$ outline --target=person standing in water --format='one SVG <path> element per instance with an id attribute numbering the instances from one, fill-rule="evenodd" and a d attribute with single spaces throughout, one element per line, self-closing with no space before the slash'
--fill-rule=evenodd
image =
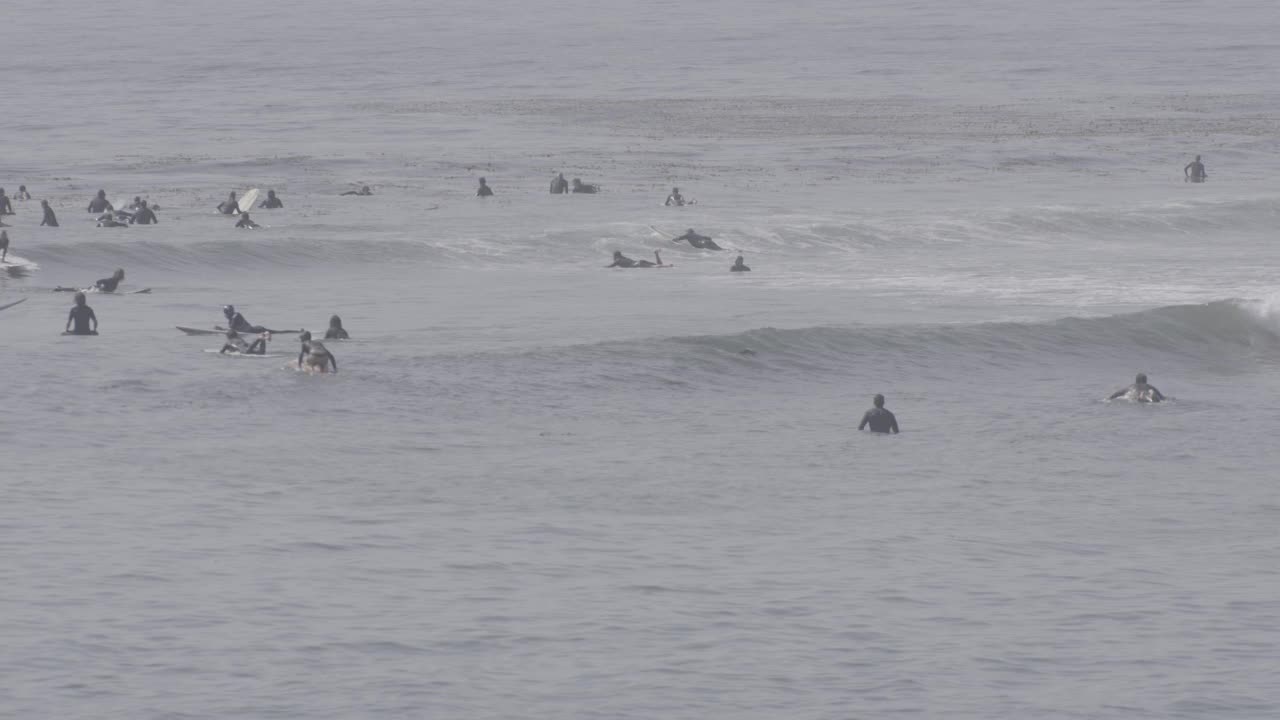
<path id="1" fill-rule="evenodd" d="M 742 255 L 739 255 L 736 259 L 734 265 L 730 269 L 731 272 L 750 272 L 751 268 L 745 265 L 744 259 Z"/>
<path id="2" fill-rule="evenodd" d="M 0 262 L 7 260 L 7 254 L 10 244 L 10 240 L 6 231 L 0 230 Z"/>
<path id="3" fill-rule="evenodd" d="M 87 212 L 92 213 L 114 212 L 114 208 L 111 203 L 107 200 L 106 195 L 104 190 L 100 189 L 95 197 L 90 202 L 87 208 Z"/>
<path id="4" fill-rule="evenodd" d="M 325 334 L 325 340 L 336 339 L 345 340 L 350 338 L 348 332 L 343 328 L 341 318 L 336 314 L 331 316 L 328 329 Z"/>
<path id="5" fill-rule="evenodd" d="M 569 190 L 569 185 L 564 176 L 563 173 L 559 173 L 551 182 L 550 189 L 550 194 L 566 194 Z"/>
<path id="6" fill-rule="evenodd" d="M 683 206 L 687 203 L 680 193 L 678 187 L 673 187 L 671 193 L 665 201 L 665 206 Z"/>
<path id="7" fill-rule="evenodd" d="M 150 208 L 145 200 L 138 200 L 139 204 L 129 221 L 130 223 L 141 225 L 158 224 L 158 219 L 154 211 Z"/>
<path id="8" fill-rule="evenodd" d="M 77 292 L 74 297 L 74 304 L 69 314 L 64 332 L 75 335 L 97 335 L 98 322 L 94 311 L 87 304 L 85 294 L 81 292 Z M 74 323 L 74 331 L 72 328 Z"/>
<path id="9" fill-rule="evenodd" d="M 261 209 L 281 209 L 284 207 L 282 202 L 276 195 L 275 190 L 268 190 L 267 197 L 258 207 Z"/>
<path id="10" fill-rule="evenodd" d="M 870 426 L 870 432 L 880 434 L 898 433 L 899 429 L 896 419 L 893 413 L 884 408 L 885 400 L 883 394 L 876 394 L 873 399 L 874 407 L 865 413 L 858 427 L 859 432 Z"/>
<path id="11" fill-rule="evenodd" d="M 30 200 L 31 196 L 27 189 L 25 185 L 20 185 L 19 190 L 14 197 L 21 201 Z M 3 189 L 0 187 L 0 194 L 3 194 Z"/>
<path id="12" fill-rule="evenodd" d="M 41 204 L 43 211 L 43 218 L 40 226 L 58 227 L 59 225 L 53 210 L 47 200 L 42 200 Z"/>
<path id="13" fill-rule="evenodd" d="M 228 199 L 219 204 L 216 209 L 221 213 L 225 215 L 234 215 L 240 212 L 236 195 L 236 194 L 233 190 L 229 195 Z"/>
<path id="14" fill-rule="evenodd" d="M 1143 373 L 1138 373 L 1134 383 L 1112 394 L 1108 399 L 1112 400 L 1126 398 L 1139 402 L 1159 403 L 1167 399 L 1158 389 L 1148 383 L 1147 376 Z"/>
<path id="15" fill-rule="evenodd" d="M 10 199 L 5 193 L 4 188 L 0 188 L 0 215 L 15 215 Z"/>
<path id="16" fill-rule="evenodd" d="M 487 197 L 495 195 L 492 190 L 488 185 L 485 178 L 481 177 L 479 180 L 479 187 L 476 194 L 479 197 Z"/>
<path id="17" fill-rule="evenodd" d="M 326 373 L 331 371 L 335 374 L 338 370 L 336 359 L 319 341 L 313 341 L 311 333 L 305 331 L 300 334 L 301 347 L 297 362 L 298 368 L 310 372 Z"/>
<path id="18" fill-rule="evenodd" d="M 1194 160 L 1184 167 L 1184 182 L 1201 183 L 1207 179 L 1207 173 L 1204 165 L 1201 161 L 1201 155 L 1196 155 Z"/>

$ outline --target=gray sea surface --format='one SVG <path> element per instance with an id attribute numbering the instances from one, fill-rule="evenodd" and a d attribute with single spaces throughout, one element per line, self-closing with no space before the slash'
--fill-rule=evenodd
<path id="1" fill-rule="evenodd" d="M 0 187 L 33 193 L 6 222 L 13 254 L 39 267 L 0 273 L 0 321 L 0 718 L 589 718 L 734 720 L 788 718 L 1267 718 L 1280 716 L 1280 452 L 1280 236 L 1280 10 L 1273 1 L 671 2 L 572 1 L 115 3 L 16 0 L 3 9 Z M 341 372 L 311 377 L 283 367 L 298 352 L 295 335 L 275 335 L 267 359 L 219 357 L 219 336 L 184 336 L 174 326 L 214 327 L 226 302 L 268 327 L 320 331 L 337 312 L 353 339 L 329 343 Z M 101 336 L 61 337 L 71 297 L 53 286 L 86 286 L 119 266 L 138 295 L 90 295 Z M 141 196 L 160 206 L 158 226 L 102 229 L 84 208 L 99 187 L 115 200 Z M 286 208 L 251 213 L 264 228 L 238 232 L 213 206 L 248 188 L 276 189 Z M 904 430 L 898 437 L 859 435 L 855 425 L 880 391 Z M 1103 400 L 1141 370 L 1173 401 L 1156 406 Z M 670 270 L 605 270 L 614 249 L 640 259 L 659 249 Z M 554 172 L 602 185 L 596 196 L 547 194 Z M 669 241 L 691 226 L 730 249 L 717 254 Z M 1202 153 L 1210 182 L 1185 184 L 1182 167 Z M 51 201 L 62 227 L 40 228 L 39 199 Z M 698 204 L 662 207 L 673 185 Z M 726 271 L 740 251 L 753 272 Z M 497 195 L 473 197 L 481 175 Z M 367 183 L 373 197 L 338 196 Z"/>

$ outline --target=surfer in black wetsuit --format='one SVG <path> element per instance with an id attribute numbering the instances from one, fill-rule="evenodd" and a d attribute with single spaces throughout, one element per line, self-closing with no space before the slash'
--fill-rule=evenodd
<path id="1" fill-rule="evenodd" d="M 97 227 L 118 228 L 127 228 L 129 224 L 117 221 L 112 214 L 108 213 L 98 218 Z"/>
<path id="2" fill-rule="evenodd" d="M 343 328 L 341 318 L 337 315 L 332 315 L 329 322 L 329 326 L 325 334 L 325 340 L 336 339 L 340 339 L 344 340 L 349 339 L 349 333 Z"/>
<path id="3" fill-rule="evenodd" d="M 488 185 L 485 178 L 481 177 L 479 180 L 479 187 L 476 194 L 479 197 L 487 197 L 495 195 L 492 190 Z"/>
<path id="4" fill-rule="evenodd" d="M 236 228 L 245 229 L 255 229 L 261 226 L 251 220 L 249 215 L 247 212 L 242 214 L 235 226 Z"/>
<path id="5" fill-rule="evenodd" d="M 40 226 L 58 227 L 59 225 L 53 210 L 47 200 L 42 200 L 41 203 L 43 211 L 43 218 Z"/>
<path id="6" fill-rule="evenodd" d="M 7 259 L 7 254 L 10 244 L 10 240 L 6 231 L 0 230 L 0 262 L 1 262 Z"/>
<path id="7" fill-rule="evenodd" d="M 739 255 L 730 269 L 731 272 L 749 272 L 751 271 L 750 267 L 746 266 L 742 255 Z"/>
<path id="8" fill-rule="evenodd" d="M 142 225 L 158 224 L 158 219 L 154 211 L 150 208 L 145 200 L 139 200 L 139 204 L 134 213 L 130 219 L 130 223 Z"/>
<path id="9" fill-rule="evenodd" d="M 1113 400 L 1125 397 L 1138 402 L 1145 402 L 1156 403 L 1164 401 L 1166 397 L 1157 389 L 1148 383 L 1145 373 L 1138 373 L 1133 384 L 1112 394 L 1108 399 Z"/>
<path id="10" fill-rule="evenodd" d="M 4 189 L 0 187 L 0 215 L 15 215 L 10 199 L 5 193 Z"/>
<path id="11" fill-rule="evenodd" d="M 258 207 L 261 209 L 282 209 L 284 206 L 281 200 L 276 195 L 274 190 L 268 190 L 267 197 Z"/>
<path id="12" fill-rule="evenodd" d="M 300 336 L 301 347 L 297 362 L 298 369 L 322 373 L 330 372 L 330 366 L 334 374 L 338 371 L 336 359 L 319 341 L 312 340 L 311 333 L 303 331 Z"/>
<path id="13" fill-rule="evenodd" d="M 74 304 L 69 314 L 64 332 L 75 335 L 97 335 L 98 322 L 94 311 L 87 304 L 85 294 L 81 292 L 77 292 L 74 297 Z M 74 330 L 71 328 L 74 322 Z"/>
<path id="14" fill-rule="evenodd" d="M 1204 165 L 1201 161 L 1201 156 L 1197 155 L 1193 161 L 1184 167 L 1184 182 L 1201 183 L 1207 179 L 1207 174 Z"/>
<path id="15" fill-rule="evenodd" d="M 240 212 L 235 192 L 233 191 L 229 193 L 229 198 L 218 205 L 216 209 L 221 213 L 225 215 L 234 215 Z"/>
<path id="16" fill-rule="evenodd" d="M 722 250 L 710 237 L 700 235 L 691 228 L 689 228 L 686 233 L 678 237 L 673 238 L 673 242 L 688 241 L 690 245 L 697 249 Z"/>
<path id="17" fill-rule="evenodd" d="M 873 408 L 865 413 L 858 427 L 860 432 L 869 426 L 872 433 L 885 434 L 891 433 L 896 434 L 900 431 L 896 419 L 892 412 L 884 408 L 885 400 L 884 395 L 878 394 L 873 397 Z"/>
<path id="18" fill-rule="evenodd" d="M 236 330 L 228 330 L 225 335 L 226 341 L 219 354 L 229 353 L 251 355 L 265 355 L 267 343 L 270 339 L 270 333 L 263 333 L 250 344 L 245 341 Z"/>
<path id="19" fill-rule="evenodd" d="M 94 283 L 94 287 L 101 292 L 108 293 L 114 293 L 125 277 L 125 271 L 118 268 L 110 278 L 99 279 Z"/>
<path id="20" fill-rule="evenodd" d="M 551 182 L 550 187 L 550 194 L 566 194 L 569 190 L 569 185 L 564 177 L 563 173 L 559 173 Z"/>
<path id="21" fill-rule="evenodd" d="M 646 260 L 634 260 L 626 257 L 619 251 L 615 251 L 613 258 L 613 263 L 604 267 L 609 268 L 641 268 L 662 267 L 664 264 L 660 257 L 659 251 L 654 251 L 656 263 L 650 262 Z"/>
<path id="22" fill-rule="evenodd" d="M 365 185 L 358 191 L 347 191 L 340 194 L 342 196 L 372 196 L 373 194 L 369 186 Z"/>
<path id="23" fill-rule="evenodd" d="M 20 185 L 19 190 L 15 195 L 14 198 L 21 201 L 30 200 L 31 196 L 24 185 Z M 0 189 L 0 193 L 2 193 L 4 189 Z"/>
<path id="24" fill-rule="evenodd" d="M 665 206 L 684 206 L 686 202 L 680 193 L 678 187 L 673 187 L 671 194 L 668 197 L 665 202 Z"/>
<path id="25" fill-rule="evenodd" d="M 267 328 L 250 324 L 241 313 L 237 312 L 232 304 L 223 306 L 223 312 L 228 322 L 228 329 L 247 334 L 258 334 L 270 332 Z"/>
<path id="26" fill-rule="evenodd" d="M 577 194 L 595 194 L 599 192 L 599 186 L 592 184 L 584 184 L 579 178 L 574 178 L 572 182 L 572 193 Z"/>
<path id="27" fill-rule="evenodd" d="M 106 198 L 105 191 L 100 189 L 95 197 L 90 202 L 87 208 L 87 212 L 92 213 L 102 213 L 110 211 L 114 211 L 114 208 Z"/>

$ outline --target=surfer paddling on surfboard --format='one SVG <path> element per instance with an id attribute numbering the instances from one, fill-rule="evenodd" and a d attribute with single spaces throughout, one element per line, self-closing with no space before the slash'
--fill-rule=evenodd
<path id="1" fill-rule="evenodd" d="M 1136 377 L 1134 383 L 1129 386 L 1115 392 L 1107 399 L 1112 400 L 1123 398 L 1138 402 L 1151 403 L 1163 402 L 1167 398 L 1157 389 L 1148 383 L 1145 373 L 1139 373 Z"/>
<path id="2" fill-rule="evenodd" d="M 494 195 L 492 189 L 488 186 L 485 178 L 481 177 L 479 180 L 479 186 L 476 195 L 479 197 L 489 197 Z"/>
<path id="3" fill-rule="evenodd" d="M 604 267 L 609 268 L 640 268 L 663 267 L 669 267 L 661 261 L 659 251 L 655 250 L 654 252 L 656 263 L 645 260 L 634 260 L 626 257 L 619 251 L 615 251 L 613 257 L 613 263 Z"/>
<path id="4" fill-rule="evenodd" d="M 266 355 L 266 345 L 270 338 L 270 332 L 263 333 L 251 344 L 247 343 L 241 335 L 234 330 L 228 330 L 225 335 L 226 342 L 219 352 L 225 354 Z"/>
<path id="5" fill-rule="evenodd" d="M 87 304 L 86 297 L 83 292 L 77 292 L 74 298 L 74 304 L 69 314 L 64 334 L 81 335 L 97 335 L 98 322 L 94 311 Z M 72 328 L 74 323 L 74 331 Z"/>
<path id="6" fill-rule="evenodd" d="M 673 242 L 688 241 L 691 246 L 698 249 L 721 250 L 723 249 L 714 242 L 711 237 L 698 234 L 692 228 L 688 228 L 686 233 L 678 237 L 673 238 Z"/>
<path id="7" fill-rule="evenodd" d="M 301 347 L 297 362 L 298 369 L 313 373 L 324 373 L 331 372 L 336 373 L 338 369 L 336 359 L 319 341 L 312 340 L 311 333 L 305 331 L 300 334 Z"/>

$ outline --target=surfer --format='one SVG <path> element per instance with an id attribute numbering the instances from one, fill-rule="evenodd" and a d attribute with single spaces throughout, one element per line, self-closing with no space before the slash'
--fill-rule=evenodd
<path id="1" fill-rule="evenodd" d="M 341 193 L 341 196 L 372 196 L 373 194 L 368 185 L 362 187 L 359 191 L 348 191 Z"/>
<path id="2" fill-rule="evenodd" d="M 655 250 L 654 252 L 656 263 L 650 262 L 646 260 L 634 260 L 626 257 L 619 251 L 615 251 L 613 257 L 613 263 L 604 267 L 609 268 L 640 268 L 661 267 L 665 266 L 660 257 L 659 251 Z"/>
<path id="3" fill-rule="evenodd" d="M 154 211 L 150 208 L 145 200 L 138 200 L 139 204 L 136 209 L 136 211 L 131 217 L 129 222 L 141 225 L 158 224 L 158 219 Z"/>
<path id="4" fill-rule="evenodd" d="M 485 178 L 481 177 L 479 180 L 479 187 L 476 194 L 479 197 L 486 197 L 493 196 L 493 191 L 487 184 Z"/>
<path id="5" fill-rule="evenodd" d="M 108 213 L 98 218 L 97 227 L 118 228 L 126 228 L 128 227 L 127 223 L 120 222 L 115 219 L 112 214 Z"/>
<path id="6" fill-rule="evenodd" d="M 90 202 L 87 208 L 87 212 L 92 213 L 102 213 L 115 210 L 112 204 L 107 200 L 105 191 L 100 189 L 95 197 Z"/>
<path id="7" fill-rule="evenodd" d="M 572 193 L 579 194 L 596 194 L 599 190 L 599 186 L 592 184 L 584 184 L 579 178 L 574 178 L 572 182 Z"/>
<path id="8" fill-rule="evenodd" d="M 697 233 L 690 227 L 686 233 L 678 237 L 673 238 L 673 242 L 688 241 L 691 246 L 698 249 L 723 250 L 710 237 L 701 235 Z"/>
<path id="9" fill-rule="evenodd" d="M 216 209 L 221 213 L 225 215 L 232 215 L 240 213 L 235 191 L 229 193 L 229 198 L 218 205 Z"/>
<path id="10" fill-rule="evenodd" d="M 236 228 L 245 229 L 255 229 L 261 226 L 251 220 L 249 214 L 245 211 L 241 216 L 235 226 Z"/>
<path id="11" fill-rule="evenodd" d="M 325 340 L 336 339 L 344 340 L 349 339 L 349 333 L 343 328 L 341 318 L 336 314 L 331 316 L 328 328 L 325 335 Z"/>
<path id="12" fill-rule="evenodd" d="M 10 240 L 6 231 L 0 230 L 0 262 L 7 260 L 7 254 L 10 244 Z"/>
<path id="13" fill-rule="evenodd" d="M 305 331 L 300 334 L 301 347 L 297 362 L 298 369 L 322 373 L 330 372 L 330 366 L 335 374 L 338 370 L 336 359 L 319 341 L 312 340 L 311 333 Z"/>
<path id="14" fill-rule="evenodd" d="M 267 328 L 250 324 L 241 313 L 237 312 L 233 305 L 224 305 L 223 312 L 228 322 L 228 329 L 234 330 L 241 333 L 252 334 L 259 334 L 272 332 Z"/>
<path id="15" fill-rule="evenodd" d="M 15 215 L 10 199 L 5 193 L 4 189 L 0 187 L 0 215 Z"/>
<path id="16" fill-rule="evenodd" d="M 259 335 L 252 344 L 247 343 L 237 331 L 230 329 L 225 334 L 226 342 L 219 352 L 223 354 L 229 353 L 251 355 L 265 355 L 267 343 L 270 339 L 270 332 L 265 332 Z"/>
<path id="17" fill-rule="evenodd" d="M 1139 402 L 1149 402 L 1154 403 L 1163 401 L 1167 398 L 1157 389 L 1148 383 L 1145 373 L 1138 373 L 1134 383 L 1129 386 L 1115 392 L 1107 399 L 1112 400 L 1124 397 Z"/>
<path id="18" fill-rule="evenodd" d="M 74 297 L 74 304 L 69 314 L 64 332 L 75 335 L 97 335 L 98 322 L 94 311 L 87 304 L 86 297 L 83 292 L 77 292 Z M 71 328 L 74 322 L 74 330 Z M 89 327 L 92 322 L 92 328 Z"/>
<path id="19" fill-rule="evenodd" d="M 282 202 L 276 195 L 275 190 L 268 190 L 267 197 L 258 207 L 261 209 L 281 209 L 284 207 Z"/>
<path id="20" fill-rule="evenodd" d="M 564 194 L 568 192 L 569 188 L 569 184 L 564 177 L 563 173 L 559 173 L 551 182 L 550 189 L 550 194 Z"/>
<path id="21" fill-rule="evenodd" d="M 750 272 L 751 268 L 745 265 L 744 259 L 742 255 L 739 255 L 730 269 L 731 272 Z"/>
<path id="22" fill-rule="evenodd" d="M 24 185 L 20 185 L 19 190 L 15 195 L 14 198 L 21 201 L 30 200 L 31 196 Z M 3 189 L 0 189 L 0 194 L 3 194 Z"/>
<path id="23" fill-rule="evenodd" d="M 125 277 L 125 270 L 117 268 L 111 277 L 97 280 L 94 284 L 94 288 L 101 292 L 108 293 L 114 293 Z"/>
<path id="24" fill-rule="evenodd" d="M 671 194 L 668 197 L 665 202 L 665 206 L 683 206 L 687 203 L 680 193 L 678 187 L 673 187 Z"/>
<path id="25" fill-rule="evenodd" d="M 1196 155 L 1194 160 L 1184 167 L 1184 182 L 1201 183 L 1207 179 L 1207 173 L 1201 159 L 1201 155 Z"/>
<path id="26" fill-rule="evenodd" d="M 42 200 L 41 203 L 43 211 L 43 218 L 40 226 L 58 227 L 59 225 L 53 210 L 47 200 Z"/>
<path id="27" fill-rule="evenodd" d="M 893 413 L 884 408 L 885 400 L 883 394 L 876 394 L 873 399 L 874 407 L 865 413 L 858 427 L 859 432 L 869 426 L 872 433 L 886 434 L 890 433 L 897 434 L 899 429 L 896 419 Z"/>

